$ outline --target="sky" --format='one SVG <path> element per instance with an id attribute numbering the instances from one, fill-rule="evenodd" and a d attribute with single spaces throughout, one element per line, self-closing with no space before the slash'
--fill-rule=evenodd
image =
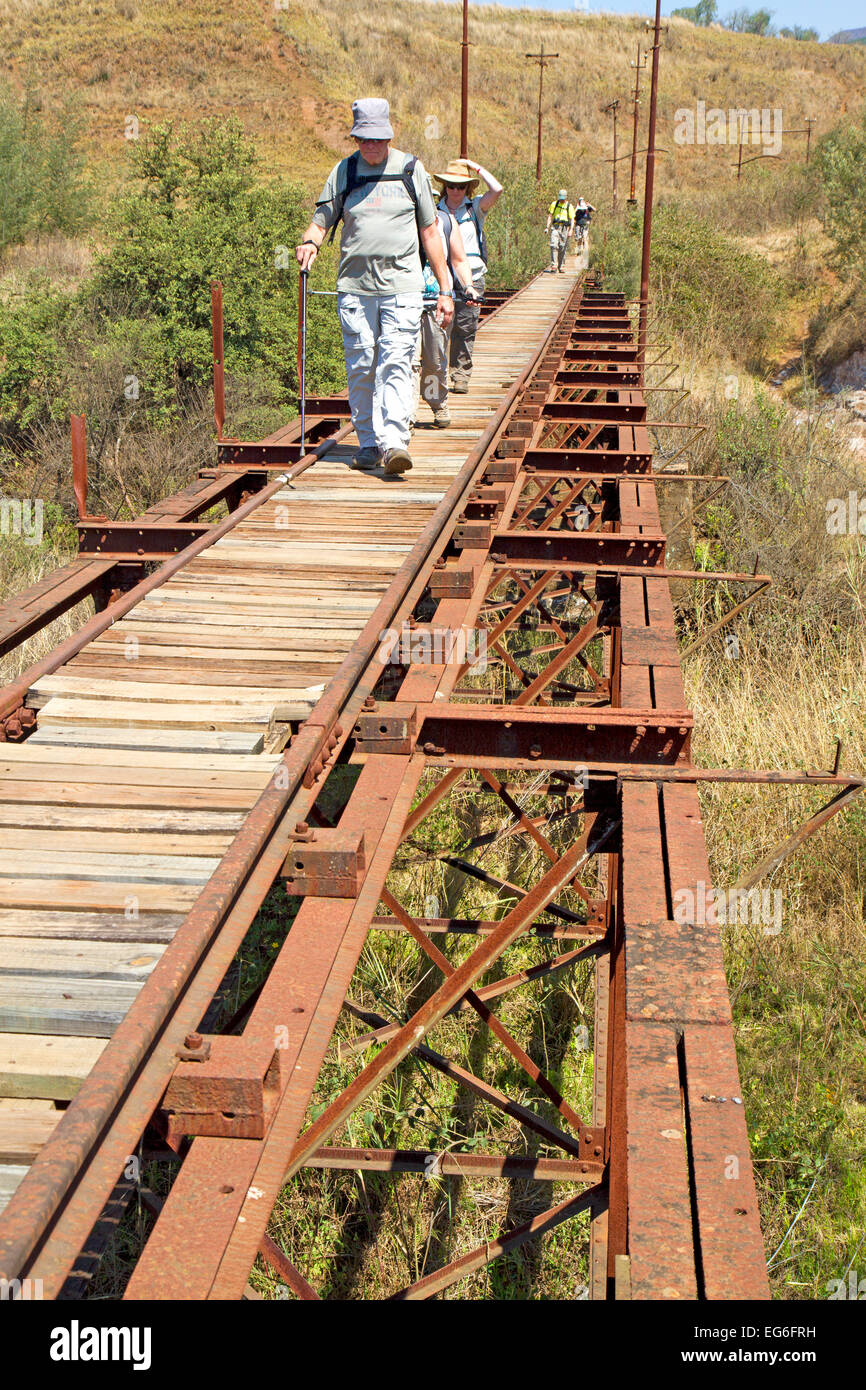
<path id="1" fill-rule="evenodd" d="M 719 12 L 723 18 L 733 10 L 743 8 L 751 10 L 766 8 L 773 11 L 773 23 L 777 28 L 798 26 L 816 28 L 822 40 L 841 30 L 866 27 L 866 7 L 861 0 L 821 0 L 820 4 L 813 0 L 718 0 Z M 654 0 L 495 0 L 493 1 L 521 8 L 556 10 L 583 10 L 652 15 L 654 11 Z M 662 0 L 662 13 L 666 14 L 693 0 Z"/>

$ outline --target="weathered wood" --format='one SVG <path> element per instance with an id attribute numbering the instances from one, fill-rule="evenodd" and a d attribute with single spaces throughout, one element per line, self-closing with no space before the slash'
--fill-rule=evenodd
<path id="1" fill-rule="evenodd" d="M 0 1034 L 0 1095 L 7 1097 L 43 1097 L 58 1100 L 71 1100 L 105 1048 L 104 1040 L 78 1036 L 61 1037 L 36 1034 L 8 1034 Z"/>

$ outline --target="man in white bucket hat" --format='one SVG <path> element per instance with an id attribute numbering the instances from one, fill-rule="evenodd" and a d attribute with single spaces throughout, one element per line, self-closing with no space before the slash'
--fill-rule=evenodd
<path id="1" fill-rule="evenodd" d="M 296 255 L 302 270 L 310 268 L 325 237 L 342 220 L 337 304 L 343 335 L 350 407 L 360 447 L 355 460 L 358 467 L 375 468 L 382 462 L 385 474 L 400 474 L 413 466 L 408 450 L 414 396 L 412 364 L 420 326 L 424 286 L 421 251 L 429 262 L 439 287 L 435 313 L 439 322 L 448 325 L 453 317 L 453 298 L 428 179 L 421 161 L 391 147 L 393 133 L 388 102 L 380 97 L 354 101 L 352 135 L 358 151 L 333 167 Z"/>

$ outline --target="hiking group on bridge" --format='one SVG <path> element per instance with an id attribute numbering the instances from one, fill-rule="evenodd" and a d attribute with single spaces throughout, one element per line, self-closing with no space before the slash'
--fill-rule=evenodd
<path id="1" fill-rule="evenodd" d="M 443 172 L 429 175 L 420 159 L 394 148 L 388 101 L 379 97 L 355 100 L 351 133 L 358 150 L 333 166 L 296 254 L 302 272 L 308 271 L 329 232 L 331 241 L 342 221 L 337 289 L 337 304 L 344 345 L 349 403 L 358 445 L 354 466 L 396 476 L 413 467 L 408 447 L 422 398 L 432 408 L 434 425 L 445 429 L 451 422 L 448 406 L 449 390 L 461 395 L 469 390 L 474 345 L 489 261 L 483 223 L 504 189 L 492 173 L 468 158 L 453 159 Z M 558 268 L 563 269 L 566 235 L 561 252 L 557 230 Z M 570 214 L 568 235 L 573 232 L 574 212 L 562 190 Z M 481 181 L 487 186 L 482 194 L 475 193 Z"/>

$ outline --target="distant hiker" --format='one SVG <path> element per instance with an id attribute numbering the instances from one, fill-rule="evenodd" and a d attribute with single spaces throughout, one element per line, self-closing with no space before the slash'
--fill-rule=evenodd
<path id="1" fill-rule="evenodd" d="M 438 283 L 428 260 L 424 267 L 424 311 L 421 317 L 419 349 L 415 364 L 414 420 L 417 421 L 421 394 L 433 412 L 433 420 L 436 427 L 445 428 L 452 423 L 448 407 L 448 357 L 452 324 L 442 325 L 436 317 Z M 452 288 L 468 302 L 475 302 L 480 297 L 473 284 L 472 272 L 458 222 L 443 205 L 436 209 L 437 223 L 451 278 Z"/>
<path id="2" fill-rule="evenodd" d="M 474 287 L 479 297 L 483 295 L 487 270 L 487 252 L 484 224 L 487 215 L 502 193 L 502 187 L 492 174 L 471 159 L 451 160 L 444 173 L 433 175 L 434 184 L 438 184 L 442 193 L 438 206 L 445 209 L 458 223 L 471 269 Z M 467 299 L 458 283 L 455 292 L 455 311 L 450 344 L 451 390 L 458 394 L 467 393 L 472 367 L 473 348 L 479 320 L 479 303 Z M 480 178 L 487 184 L 487 190 L 483 195 L 473 196 Z"/>
<path id="3" fill-rule="evenodd" d="M 596 208 L 581 197 L 578 201 L 575 211 L 575 225 L 576 245 L 578 249 L 582 249 L 585 241 L 586 235 L 592 216 Z"/>
<path id="4" fill-rule="evenodd" d="M 296 255 L 301 269 L 309 269 L 330 228 L 332 236 L 342 218 L 337 304 L 343 337 L 351 414 L 360 447 L 354 458 L 358 468 L 374 468 L 382 461 L 386 475 L 400 474 L 413 466 L 408 449 L 413 399 L 413 359 L 420 326 L 424 281 L 418 243 L 429 261 L 439 290 L 434 315 L 446 327 L 454 316 L 452 291 L 428 177 L 420 160 L 390 147 L 393 136 L 388 102 L 380 97 L 354 101 L 352 135 L 359 149 L 333 167 Z"/>
<path id="5" fill-rule="evenodd" d="M 550 252 L 550 263 L 548 273 L 564 272 L 564 261 L 569 238 L 574 234 L 575 208 L 568 200 L 568 194 L 566 188 L 561 188 L 557 198 L 549 205 L 546 229 L 549 234 Z"/>

